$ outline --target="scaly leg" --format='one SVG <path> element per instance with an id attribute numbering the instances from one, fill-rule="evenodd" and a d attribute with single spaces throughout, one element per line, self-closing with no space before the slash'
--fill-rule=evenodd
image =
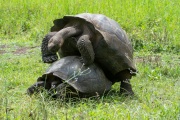
<path id="1" fill-rule="evenodd" d="M 66 39 L 67 39 L 71 37 L 76 36 L 82 33 L 82 30 L 81 30 L 76 27 L 67 27 L 57 32 L 49 41 L 48 46 L 48 50 L 52 52 L 53 53 L 57 52 L 61 47 Z"/>
<path id="2" fill-rule="evenodd" d="M 123 70 L 125 71 L 121 71 L 121 72 L 117 74 L 116 78 L 121 81 L 120 88 L 120 94 L 129 95 L 134 95 L 134 93 L 132 89 L 131 83 L 130 82 L 130 78 L 131 80 L 132 76 L 129 70 Z"/>
<path id="3" fill-rule="evenodd" d="M 94 62 L 94 58 L 95 56 L 94 52 L 93 47 L 90 40 L 89 41 L 89 36 L 88 35 L 84 35 L 80 37 L 77 43 L 77 46 L 81 55 L 82 58 L 82 62 L 86 65 L 88 65 Z"/>

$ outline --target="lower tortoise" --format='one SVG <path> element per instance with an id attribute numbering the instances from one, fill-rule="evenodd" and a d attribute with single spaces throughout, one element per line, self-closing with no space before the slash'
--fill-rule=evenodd
<path id="1" fill-rule="evenodd" d="M 80 62 L 80 57 L 76 56 L 69 56 L 67 57 L 61 58 L 61 59 L 53 63 L 42 76 L 38 78 L 37 82 L 28 88 L 27 91 L 28 94 L 31 95 L 35 92 L 39 92 L 37 91 L 42 87 L 49 91 L 53 91 L 56 93 L 52 96 L 55 97 L 60 97 L 68 95 L 71 95 L 71 97 L 77 96 L 84 97 L 89 97 L 98 95 L 102 95 L 107 92 L 111 89 L 112 82 L 107 79 L 104 74 L 102 70 L 95 64 L 94 63 L 88 66 L 84 66 L 82 62 Z M 67 92 L 67 89 L 71 91 Z"/>
<path id="2" fill-rule="evenodd" d="M 98 64 L 102 69 L 105 73 L 106 77 L 114 83 L 117 82 L 121 82 L 120 89 L 120 93 L 131 95 L 135 94 L 134 93 L 130 83 L 130 79 L 135 75 L 137 71 L 133 59 L 133 49 L 131 43 L 128 38 L 125 32 L 119 25 L 117 22 L 103 15 L 99 14 L 82 13 L 77 15 L 71 16 L 64 16 L 63 18 L 54 20 L 54 26 L 52 26 L 51 31 L 43 40 L 42 45 L 42 58 L 45 63 L 51 63 L 57 60 L 58 58 L 56 53 L 58 53 L 61 58 L 67 56 L 73 56 L 71 55 L 81 56 L 81 60 L 86 66 L 90 65 L 94 62 Z"/>

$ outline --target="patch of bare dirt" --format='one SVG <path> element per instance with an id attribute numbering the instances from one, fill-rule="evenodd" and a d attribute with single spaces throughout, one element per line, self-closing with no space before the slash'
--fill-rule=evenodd
<path id="1" fill-rule="evenodd" d="M 156 63 L 161 62 L 161 56 L 157 55 L 151 55 L 147 56 L 141 57 L 136 57 L 135 60 L 136 63 L 148 63 L 148 62 L 152 63 Z"/>
<path id="2" fill-rule="evenodd" d="M 16 49 L 12 51 L 8 51 L 5 49 L 10 47 L 6 45 L 0 45 L 0 54 L 10 53 L 11 52 L 16 55 L 25 54 L 29 51 L 28 50 L 35 48 L 39 47 L 38 46 L 32 47 L 19 47 Z"/>
<path id="3" fill-rule="evenodd" d="M 140 57 L 136 57 L 135 60 L 137 62 L 154 62 L 161 61 L 161 56 L 157 55 L 150 55 L 148 56 Z"/>
<path id="4" fill-rule="evenodd" d="M 3 49 L 7 48 L 9 47 L 6 45 L 0 45 L 0 54 L 5 54 L 6 52 L 7 51 Z"/>
<path id="5" fill-rule="evenodd" d="M 8 48 L 8 46 L 6 45 L 0 45 L 0 49 Z"/>
<path id="6" fill-rule="evenodd" d="M 19 54 L 17 55 L 22 54 L 28 53 L 27 52 L 27 50 L 31 49 L 27 47 L 21 47 L 23 48 L 19 48 L 14 51 L 13 50 L 13 54 Z"/>
<path id="7" fill-rule="evenodd" d="M 13 50 L 13 54 L 20 55 L 21 54 L 25 54 L 29 51 L 28 50 L 39 47 L 37 46 L 33 47 L 25 47 L 17 48 L 14 52 Z"/>
<path id="8" fill-rule="evenodd" d="M 7 52 L 4 50 L 0 50 L 0 54 L 5 54 Z"/>

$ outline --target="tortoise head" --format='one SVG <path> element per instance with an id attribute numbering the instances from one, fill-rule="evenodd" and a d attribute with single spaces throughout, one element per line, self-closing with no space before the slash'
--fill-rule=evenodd
<path id="1" fill-rule="evenodd" d="M 49 51 L 48 48 L 48 44 L 49 40 L 58 32 L 51 32 L 47 34 L 43 39 L 41 47 L 42 59 L 44 63 L 51 63 L 57 60 L 58 58 L 57 54 L 56 53 L 56 52 Z"/>

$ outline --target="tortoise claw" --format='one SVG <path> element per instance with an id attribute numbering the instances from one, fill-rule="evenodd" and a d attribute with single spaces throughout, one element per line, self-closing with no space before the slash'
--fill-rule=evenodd
<path id="1" fill-rule="evenodd" d="M 44 63 L 53 63 L 53 62 L 58 60 L 58 56 L 55 54 L 51 55 L 46 56 L 48 55 L 45 56 L 42 56 L 42 59 Z"/>
<path id="2" fill-rule="evenodd" d="M 134 92 L 133 91 L 129 91 L 122 89 L 120 91 L 120 95 L 129 96 L 134 96 Z"/>

